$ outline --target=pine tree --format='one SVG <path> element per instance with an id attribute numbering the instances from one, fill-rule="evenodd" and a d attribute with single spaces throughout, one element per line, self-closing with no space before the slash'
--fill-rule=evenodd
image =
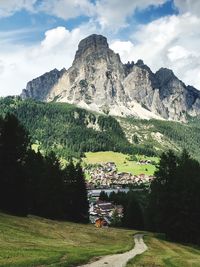
<path id="1" fill-rule="evenodd" d="M 23 166 L 27 151 L 29 148 L 29 139 L 27 134 L 25 130 L 14 115 L 10 114 L 7 114 L 3 122 L 1 120 L 0 157 L 0 174 L 1 172 L 0 181 L 0 186 L 1 190 L 0 195 L 0 208 L 4 211 L 13 213 L 19 215 L 27 215 L 27 197 L 26 193 L 27 185 L 27 178 L 24 171 Z"/>
<path id="2" fill-rule="evenodd" d="M 65 217 L 70 220 L 77 222 L 84 222 L 82 223 L 88 222 L 88 214 L 89 206 L 87 197 L 87 193 L 85 180 L 83 171 L 80 163 L 77 163 L 75 167 L 74 164 L 71 160 L 68 166 L 67 166 L 63 172 L 64 190 L 64 201 Z"/>
<path id="3" fill-rule="evenodd" d="M 40 193 L 39 198 L 40 200 L 39 215 L 42 216 L 49 218 L 55 219 L 59 219 L 63 218 L 63 191 L 62 174 L 60 169 L 60 165 L 58 160 L 53 152 L 50 153 L 50 154 L 45 157 L 45 170 L 44 175 L 45 176 L 41 177 L 39 193 Z"/>
<path id="4" fill-rule="evenodd" d="M 88 213 L 89 209 L 89 205 L 88 201 L 87 192 L 86 186 L 84 173 L 81 166 L 80 162 L 76 164 L 76 197 L 77 197 L 76 201 L 76 205 L 77 217 L 78 221 L 85 223 L 88 222 L 89 215 Z"/>
<path id="5" fill-rule="evenodd" d="M 128 197 L 128 204 L 126 208 L 125 206 L 124 212 L 123 225 L 127 227 L 140 230 L 143 229 L 144 225 L 144 222 L 142 210 L 137 200 L 132 192 L 131 192 Z"/>
<path id="6" fill-rule="evenodd" d="M 101 191 L 99 198 L 100 200 L 104 201 L 108 201 L 109 199 L 108 194 L 105 193 L 105 191 Z"/>

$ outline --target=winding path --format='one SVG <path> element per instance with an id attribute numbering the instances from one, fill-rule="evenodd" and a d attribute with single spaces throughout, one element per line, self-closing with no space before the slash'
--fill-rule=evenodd
<path id="1" fill-rule="evenodd" d="M 125 267 L 128 261 L 136 256 L 136 255 L 141 254 L 147 250 L 148 249 L 146 245 L 143 240 L 143 235 L 141 234 L 135 234 L 134 237 L 135 245 L 133 249 L 127 252 L 121 254 L 117 254 L 105 256 L 94 262 L 89 263 L 85 265 L 79 266 L 80 267 Z"/>

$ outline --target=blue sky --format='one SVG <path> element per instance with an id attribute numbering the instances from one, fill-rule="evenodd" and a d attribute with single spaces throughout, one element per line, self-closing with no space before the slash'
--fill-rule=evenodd
<path id="1" fill-rule="evenodd" d="M 108 39 L 111 48 L 120 54 L 122 61 L 142 59 L 155 71 L 162 66 L 172 68 L 176 74 L 187 83 L 200 88 L 200 38 L 199 34 L 200 22 L 200 1 L 194 0 L 92 0 L 0 0 L 0 78 L 1 84 L 0 91 L 0 95 L 18 94 L 26 85 L 28 81 L 56 67 L 60 69 L 64 67 L 68 68 L 71 64 L 79 41 L 83 38 L 92 33 L 97 33 L 105 35 Z"/>
<path id="2" fill-rule="evenodd" d="M 44 36 L 44 32 L 50 29 L 60 26 L 66 27 L 67 29 L 72 30 L 77 27 L 81 24 L 89 22 L 91 17 L 87 15 L 82 14 L 76 17 L 72 18 L 66 19 L 40 11 L 36 12 L 27 10 L 23 8 L 16 12 L 11 15 L 3 17 L 0 17 L 0 31 L 10 31 L 28 28 L 30 29 L 30 33 L 25 34 L 20 38 L 19 42 L 30 42 L 28 43 L 38 42 L 42 40 Z M 126 18 L 127 22 L 127 26 L 120 29 L 112 35 L 124 39 L 128 38 L 128 32 L 133 30 L 133 27 L 137 27 L 138 24 L 146 24 L 154 20 L 167 15 L 177 14 L 178 10 L 174 7 L 173 1 L 167 1 L 160 5 L 151 5 L 144 9 L 136 9 L 133 14 L 132 14 Z M 35 3 L 35 8 L 39 6 L 42 0 Z M 35 30 L 35 34 L 32 34 L 31 29 Z M 1 0 L 0 2 L 0 10 L 1 8 Z M 94 3 L 96 1 L 90 1 Z"/>

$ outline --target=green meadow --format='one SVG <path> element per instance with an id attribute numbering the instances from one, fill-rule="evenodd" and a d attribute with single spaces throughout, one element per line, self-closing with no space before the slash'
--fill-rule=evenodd
<path id="1" fill-rule="evenodd" d="M 0 267 L 10 267 L 49 266 L 74 266 L 89 261 L 89 259 L 103 255 L 123 252 L 132 248 L 134 244 L 133 239 L 134 231 L 109 228 L 102 229 L 98 229 L 93 225 L 85 225 L 66 222 L 61 222 L 49 220 L 37 217 L 32 217 L 24 218 L 7 215 L 0 213 Z"/>
<path id="2" fill-rule="evenodd" d="M 143 165 L 139 165 L 138 166 L 137 161 L 132 161 L 128 160 L 130 156 L 126 154 L 115 152 L 109 151 L 105 151 L 107 152 L 91 152 L 85 153 L 86 157 L 82 160 L 87 164 L 95 164 L 109 162 L 115 162 L 116 166 L 117 166 L 118 172 L 129 172 L 135 175 L 143 174 L 152 175 L 153 175 L 156 169 L 156 166 L 151 164 Z M 160 160 L 156 157 L 148 157 L 141 155 L 136 155 L 137 160 L 142 159 L 151 160 L 157 162 Z"/>
<path id="3" fill-rule="evenodd" d="M 76 223 L 54 221 L 32 216 L 25 218 L 7 215 L 0 213 L 0 267 L 43 267 L 48 266 L 59 267 L 64 267 L 76 266 L 80 264 L 85 263 L 102 255 L 120 253 L 130 249 L 134 246 L 133 235 L 137 231 L 113 228 L 96 229 L 93 225 L 74 224 Z M 137 256 L 128 263 L 127 267 L 199 267 L 200 259 L 200 250 L 194 247 L 168 242 L 148 232 L 144 237 L 145 242 L 148 246 L 148 250 L 141 255 Z"/>

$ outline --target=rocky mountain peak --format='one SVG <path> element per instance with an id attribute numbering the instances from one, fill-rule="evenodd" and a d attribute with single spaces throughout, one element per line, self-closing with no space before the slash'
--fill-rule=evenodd
<path id="1" fill-rule="evenodd" d="M 78 44 L 78 49 L 76 52 L 75 58 L 74 61 L 75 62 L 80 59 L 84 59 L 84 61 L 87 57 L 87 56 L 92 54 L 94 56 L 95 54 L 99 54 L 100 55 L 104 54 L 109 50 L 109 46 L 107 42 L 107 38 L 101 35 L 93 34 L 80 41 L 79 46 Z"/>
<path id="2" fill-rule="evenodd" d="M 155 73 L 140 59 L 136 63 L 130 62 L 123 64 L 120 59 L 119 55 L 110 49 L 106 37 L 97 34 L 93 34 L 80 41 L 72 66 L 67 70 L 64 69 L 60 71 L 54 70 L 39 77 L 28 83 L 26 89 L 21 93 L 23 98 L 31 98 L 42 101 L 52 101 L 72 103 L 84 108 L 107 114 L 119 116 L 134 116 L 145 119 L 153 118 L 178 120 L 185 121 L 188 114 L 192 116 L 200 115 L 200 94 L 198 90 L 192 87 L 186 85 L 175 76 L 172 70 L 166 68 L 162 68 Z"/>
<path id="3" fill-rule="evenodd" d="M 159 81 L 160 85 L 166 84 L 168 82 L 173 79 L 178 79 L 174 74 L 172 70 L 167 68 L 160 68 L 155 74 L 157 80 Z"/>
<path id="4" fill-rule="evenodd" d="M 143 69 L 145 69 L 152 77 L 153 74 L 151 70 L 148 66 L 148 65 L 145 64 L 143 60 L 139 59 L 138 60 L 135 65 L 140 68 Z"/>
<path id="5" fill-rule="evenodd" d="M 80 41 L 80 42 L 78 46 L 78 50 L 82 50 L 92 47 L 100 47 L 105 49 L 109 47 L 108 46 L 107 38 L 101 35 L 93 34 Z"/>
<path id="6" fill-rule="evenodd" d="M 144 64 L 143 60 L 139 59 L 136 63 L 136 65 L 140 67 L 144 66 Z"/>

